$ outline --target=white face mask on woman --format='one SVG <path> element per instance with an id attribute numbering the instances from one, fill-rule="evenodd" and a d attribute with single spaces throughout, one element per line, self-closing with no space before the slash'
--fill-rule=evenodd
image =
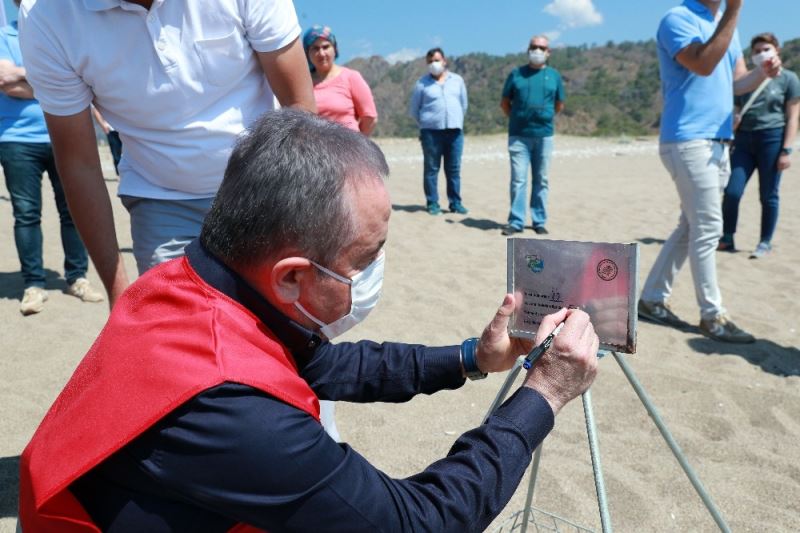
<path id="1" fill-rule="evenodd" d="M 437 77 L 441 75 L 445 71 L 445 67 L 442 61 L 433 61 L 428 64 L 428 68 L 429 72 L 432 76 Z"/>
<path id="2" fill-rule="evenodd" d="M 757 54 L 753 54 L 751 57 L 753 64 L 757 67 L 761 67 L 764 62 L 776 56 L 775 49 L 769 48 Z"/>
<path id="3" fill-rule="evenodd" d="M 377 303 L 380 297 L 384 273 L 385 253 L 381 252 L 372 263 L 362 271 L 354 275 L 352 279 L 342 276 L 313 261 L 310 262 L 320 270 L 338 281 L 350 285 L 351 308 L 348 314 L 329 324 L 324 323 L 312 315 L 298 302 L 294 304 L 299 311 L 316 324 L 320 326 L 320 331 L 327 339 L 332 339 L 344 333 L 365 319 Z"/>

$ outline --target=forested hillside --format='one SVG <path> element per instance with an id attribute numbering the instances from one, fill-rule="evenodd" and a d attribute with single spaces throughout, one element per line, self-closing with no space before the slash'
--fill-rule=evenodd
<path id="1" fill-rule="evenodd" d="M 558 132 L 582 135 L 632 135 L 653 134 L 657 132 L 661 106 L 660 85 L 655 41 L 608 43 L 604 46 L 588 46 L 557 48 L 552 51 L 550 64 L 563 74 L 567 92 L 566 108 L 558 123 Z M 474 53 L 448 59 L 450 69 L 464 77 L 469 93 L 470 105 L 464 130 L 471 135 L 505 132 L 506 120 L 499 107 L 500 95 L 506 76 L 513 68 L 526 62 L 526 57 L 523 53 L 501 56 Z M 415 81 L 426 72 L 424 58 L 390 65 L 380 56 L 352 60 L 346 65 L 361 72 L 373 90 L 380 117 L 376 132 L 378 136 L 413 136 L 417 134 L 415 125 L 407 113 L 408 100 Z M 800 38 L 785 43 L 782 56 L 786 67 L 800 73 Z"/>

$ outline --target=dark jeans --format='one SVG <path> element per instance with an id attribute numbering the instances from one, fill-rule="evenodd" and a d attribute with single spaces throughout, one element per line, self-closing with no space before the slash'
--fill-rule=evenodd
<path id="1" fill-rule="evenodd" d="M 444 129 L 440 130 L 428 129 L 420 129 L 420 138 L 424 159 L 424 190 L 427 203 L 438 203 L 438 189 L 437 184 L 441 161 L 443 159 L 447 186 L 446 190 L 450 208 L 461 203 L 460 188 L 460 170 L 463 147 L 463 133 L 461 129 Z"/>
<path id="2" fill-rule="evenodd" d="M 107 139 L 112 156 L 117 176 L 119 176 L 119 172 L 118 167 L 121 157 L 122 153 L 122 142 L 118 132 L 114 130 L 110 130 L 107 135 Z"/>
<path id="3" fill-rule="evenodd" d="M 46 171 L 53 187 L 56 204 L 60 219 L 61 239 L 65 257 L 64 261 L 65 277 L 69 285 L 86 274 L 88 263 L 87 252 L 74 225 L 69 212 L 60 180 L 56 170 L 53 154 L 50 143 L 32 143 L 0 142 L 0 161 L 5 175 L 6 185 L 11 197 L 14 219 L 14 236 L 22 273 L 26 287 L 34 286 L 45 287 L 45 275 L 42 256 L 42 244 L 43 240 L 41 228 L 42 192 L 42 175 Z"/>
<path id="4" fill-rule="evenodd" d="M 783 143 L 784 128 L 776 128 L 750 132 L 742 131 L 737 132 L 731 159 L 732 172 L 723 197 L 723 233 L 733 235 L 736 231 L 739 206 L 745 187 L 755 170 L 758 169 L 760 202 L 762 207 L 760 241 L 771 242 L 777 223 L 779 207 L 779 188 L 781 173 L 777 168 L 777 163 Z"/>

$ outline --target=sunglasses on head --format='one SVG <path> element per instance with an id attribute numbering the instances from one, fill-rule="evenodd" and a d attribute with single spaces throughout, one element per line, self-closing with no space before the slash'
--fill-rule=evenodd
<path id="1" fill-rule="evenodd" d="M 532 51 L 535 50 L 548 51 L 548 46 L 532 45 L 528 49 Z"/>

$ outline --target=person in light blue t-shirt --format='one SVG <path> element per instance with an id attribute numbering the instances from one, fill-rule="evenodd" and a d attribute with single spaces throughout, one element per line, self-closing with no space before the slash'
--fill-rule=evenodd
<path id="1" fill-rule="evenodd" d="M 62 244 L 65 256 L 64 267 L 68 293 L 90 303 L 104 300 L 101 293 L 94 289 L 85 277 L 88 266 L 88 255 L 71 218 L 56 167 L 48 133 L 41 108 L 33 96 L 33 91 L 26 80 L 18 40 L 17 23 L 0 28 L 0 161 L 11 200 L 14 218 L 14 235 L 25 288 L 20 306 L 21 313 L 28 315 L 41 312 L 48 297 L 45 287 L 46 278 L 43 262 L 43 239 L 41 227 L 42 193 L 42 176 L 46 171 L 51 182 L 60 219 Z"/>
<path id="2" fill-rule="evenodd" d="M 501 109 L 509 119 L 508 136 L 508 147 L 511 167 L 510 198 L 511 205 L 507 225 L 503 230 L 504 236 L 522 232 L 525 224 L 527 205 L 527 176 L 529 167 L 532 174 L 532 191 L 529 203 L 533 230 L 538 234 L 546 234 L 548 183 L 548 168 L 553 149 L 554 128 L 555 118 L 564 108 L 565 92 L 562 79 L 558 71 L 547 64 L 550 55 L 548 38 L 542 36 L 534 36 L 529 43 L 528 54 L 529 63 L 515 69 L 508 75 L 502 92 Z"/>
<path id="3" fill-rule="evenodd" d="M 760 69 L 748 71 L 744 62 L 736 28 L 743 0 L 727 0 L 725 12 L 720 12 L 721 0 L 685 0 L 681 5 L 670 9 L 662 19 L 657 32 L 657 46 L 664 102 L 660 135 L 660 156 L 675 184 L 680 198 L 681 214 L 678 226 L 664 244 L 645 282 L 639 303 L 639 317 L 668 326 L 682 327 L 687 324 L 674 314 L 667 303 L 676 276 L 688 257 L 690 263 L 700 315 L 700 331 L 710 338 L 724 342 L 753 343 L 755 338 L 735 325 L 726 313 L 717 281 L 715 251 L 722 232 L 721 194 L 730 174 L 728 145 L 732 137 L 733 96 L 754 90 L 764 79 L 778 75 L 781 62 L 776 58 L 764 63 Z"/>

